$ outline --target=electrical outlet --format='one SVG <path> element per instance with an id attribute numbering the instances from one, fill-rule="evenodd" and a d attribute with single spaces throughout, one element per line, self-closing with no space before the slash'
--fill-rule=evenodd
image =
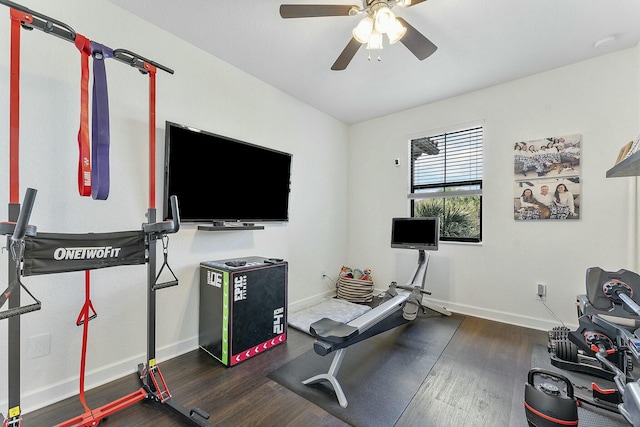
<path id="1" fill-rule="evenodd" d="M 51 335 L 49 333 L 31 337 L 27 340 L 27 359 L 30 359 L 39 357 L 44 356 L 50 353 L 50 343 Z"/>
<path id="2" fill-rule="evenodd" d="M 546 298 L 546 285 L 544 284 L 539 283 L 538 285 L 537 283 L 537 288 L 536 295 L 538 300 L 545 300 Z"/>

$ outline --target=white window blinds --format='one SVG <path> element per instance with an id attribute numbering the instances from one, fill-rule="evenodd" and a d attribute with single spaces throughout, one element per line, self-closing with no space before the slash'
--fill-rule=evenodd
<path id="1" fill-rule="evenodd" d="M 415 199 L 438 197 L 452 197 L 481 194 L 483 173 L 483 127 L 475 127 L 411 140 L 411 192 L 408 198 Z"/>

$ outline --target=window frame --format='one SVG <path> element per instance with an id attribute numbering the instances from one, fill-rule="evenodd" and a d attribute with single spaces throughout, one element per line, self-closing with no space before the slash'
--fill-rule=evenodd
<path id="1" fill-rule="evenodd" d="M 484 139 L 484 123 L 475 123 L 466 125 L 462 125 L 442 131 L 425 132 L 423 135 L 409 139 L 409 191 L 408 198 L 410 202 L 411 217 L 415 216 L 416 201 L 427 199 L 442 199 L 444 204 L 447 198 L 455 198 L 473 196 L 479 196 L 478 218 L 477 216 L 479 232 L 477 237 L 442 236 L 442 231 L 445 218 L 441 217 L 440 241 L 448 242 L 481 243 L 483 238 L 483 199 L 482 195 L 483 189 Z M 474 176 L 470 176 L 465 180 L 454 180 L 448 181 L 446 172 L 447 166 L 446 152 L 447 148 L 447 138 L 456 134 L 460 135 L 466 132 L 471 133 L 479 131 L 480 136 L 470 137 L 467 146 L 480 154 L 479 158 L 470 159 L 469 163 L 472 167 Z M 445 157 L 441 163 L 445 171 L 441 181 L 419 184 L 415 184 L 416 172 L 420 170 L 416 165 L 416 160 L 421 156 L 413 157 L 414 142 L 425 138 L 431 142 L 437 141 L 438 148 L 445 151 Z M 473 189 L 456 190 L 451 191 L 452 188 L 477 187 Z M 437 190 L 441 191 L 424 192 L 424 190 Z"/>

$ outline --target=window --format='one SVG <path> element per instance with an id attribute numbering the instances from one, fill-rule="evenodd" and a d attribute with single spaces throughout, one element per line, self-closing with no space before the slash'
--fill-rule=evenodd
<path id="1" fill-rule="evenodd" d="M 441 241 L 482 242 L 482 189 L 483 127 L 480 126 L 413 139 L 410 142 L 411 163 L 410 186 L 410 195 L 412 217 L 440 217 L 440 237 Z"/>

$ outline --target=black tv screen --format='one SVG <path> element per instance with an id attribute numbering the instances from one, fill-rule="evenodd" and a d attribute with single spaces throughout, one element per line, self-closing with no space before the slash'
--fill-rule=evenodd
<path id="1" fill-rule="evenodd" d="M 164 220 L 172 217 L 169 200 L 171 194 L 178 197 L 181 222 L 262 222 L 289 221 L 289 198 L 292 155 L 287 153 L 267 148 L 167 121 L 165 132 L 164 194 Z"/>
<path id="2" fill-rule="evenodd" d="M 439 242 L 439 217 L 415 217 L 411 218 L 392 218 L 391 248 L 413 249 L 424 250 L 437 251 Z"/>

